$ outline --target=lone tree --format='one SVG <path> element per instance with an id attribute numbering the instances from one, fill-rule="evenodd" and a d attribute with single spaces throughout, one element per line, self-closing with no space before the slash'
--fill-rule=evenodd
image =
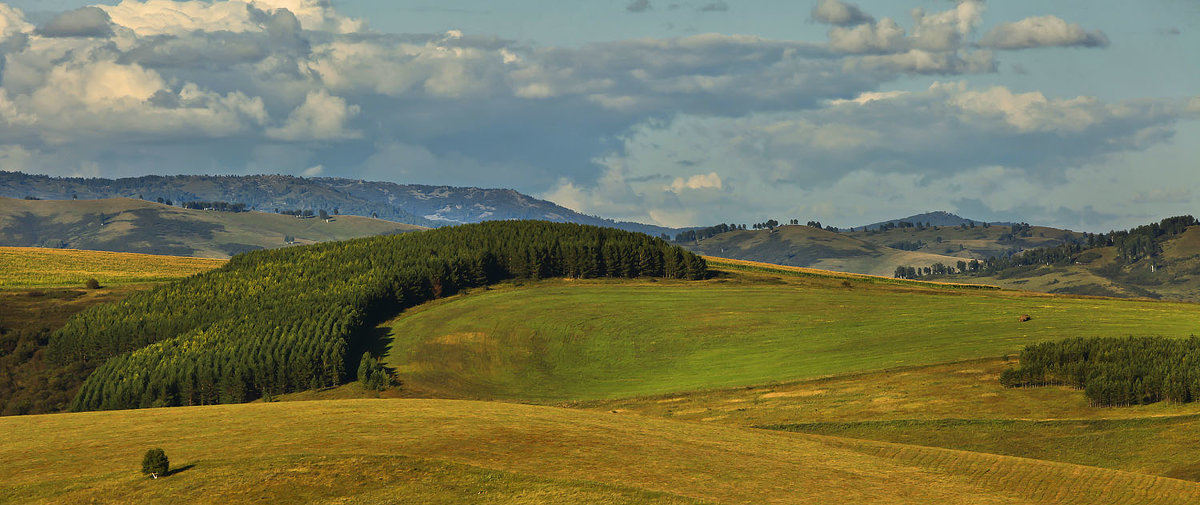
<path id="1" fill-rule="evenodd" d="M 147 451 L 143 458 L 142 467 L 142 473 L 151 475 L 156 480 L 160 474 L 165 475 L 169 469 L 169 460 L 162 448 L 156 448 Z"/>
<path id="2" fill-rule="evenodd" d="M 85 287 L 88 289 L 99 289 L 101 286 L 98 281 L 94 278 L 88 278 L 85 283 Z"/>

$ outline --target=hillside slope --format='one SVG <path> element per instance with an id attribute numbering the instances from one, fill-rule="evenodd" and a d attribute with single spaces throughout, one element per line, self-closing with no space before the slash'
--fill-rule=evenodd
<path id="1" fill-rule="evenodd" d="M 283 247 L 287 236 L 294 237 L 296 243 L 304 244 L 368 236 L 401 233 L 423 229 L 417 226 L 355 216 L 334 216 L 328 221 L 314 218 L 304 219 L 286 215 L 257 212 L 222 212 L 185 209 L 137 199 L 119 198 L 96 200 L 26 200 L 0 197 L 0 246 L 65 248 L 215 258 L 227 258 L 235 254 L 251 250 Z"/>
<path id="2" fill-rule="evenodd" d="M 807 226 L 787 225 L 768 230 L 740 230 L 723 233 L 697 242 L 681 243 L 684 247 L 704 255 L 793 266 L 808 267 L 847 272 L 890 276 L 897 266 L 938 262 L 952 264 L 959 258 L 922 251 L 905 251 L 873 243 L 851 235 L 833 232 Z"/>
<path id="3" fill-rule="evenodd" d="M 0 431 L 21 434 L 0 446 L 0 503 L 78 503 L 98 499 L 114 503 L 175 502 L 202 503 L 303 503 L 352 500 L 356 503 L 387 503 L 401 496 L 423 503 L 796 503 L 800 504 L 907 503 L 990 504 L 1194 503 L 1200 499 L 1200 484 L 1124 472 L 1002 456 L 829 437 L 697 424 L 608 413 L 511 404 L 432 400 L 355 400 L 347 401 L 274 403 L 0 418 Z M 150 447 L 163 447 L 177 471 L 165 479 L 149 480 L 136 472 L 142 455 Z M 60 444 L 63 432 L 89 443 Z"/>
<path id="4" fill-rule="evenodd" d="M 1049 227 L 1033 226 L 1016 230 L 1011 225 L 998 225 L 965 227 L 935 225 L 931 227 L 892 228 L 886 231 L 858 231 L 842 232 L 847 236 L 877 245 L 906 249 L 918 252 L 951 256 L 965 260 L 1007 255 L 1030 249 L 1054 247 L 1067 242 L 1079 242 L 1085 239 L 1083 233 Z"/>
<path id="5" fill-rule="evenodd" d="M 931 280 L 998 285 L 1006 288 L 1065 294 L 1076 294 L 1123 297 L 1140 297 L 1187 301 L 1200 301 L 1200 226 L 1191 226 L 1178 235 L 1162 237 L 1160 245 L 1162 250 L 1154 255 L 1140 258 L 1134 261 L 1122 260 L 1115 246 L 1088 248 L 1072 255 L 1070 264 L 1044 264 L 1015 267 L 995 272 L 933 276 Z"/>
<path id="6" fill-rule="evenodd" d="M 619 222 L 588 215 L 508 189 L 414 185 L 335 178 L 307 178 L 279 175 L 223 176 L 190 175 L 168 176 L 150 176 L 116 179 L 90 178 L 61 178 L 0 171 L 0 196 L 16 198 L 34 197 L 54 200 L 120 198 L 172 199 L 176 203 L 187 201 L 222 201 L 240 203 L 266 211 L 300 209 L 333 211 L 338 208 L 343 215 L 374 216 L 393 221 L 430 227 L 495 220 L 533 219 L 611 227 L 655 235 L 674 234 L 677 230 L 639 223 Z"/>
<path id="7" fill-rule="evenodd" d="M 434 302 L 406 311 L 386 326 L 391 349 L 386 359 L 411 395 L 546 402 L 612 398 L 758 384 L 1016 353 L 1025 344 L 1080 335 L 1159 335 L 1185 337 L 1200 327 L 1200 305 L 1054 296 L 998 290 L 978 290 L 810 274 L 796 277 L 746 272 L 701 282 L 645 281 L 545 281 L 523 286 L 506 285 Z M 1021 314 L 1032 315 L 1031 321 L 1018 322 Z"/>

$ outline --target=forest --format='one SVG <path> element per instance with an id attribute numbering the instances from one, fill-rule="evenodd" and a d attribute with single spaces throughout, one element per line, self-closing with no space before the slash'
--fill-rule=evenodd
<path id="1" fill-rule="evenodd" d="M 1162 243 L 1184 232 L 1189 227 L 1200 223 L 1194 216 L 1187 215 L 1167 218 L 1159 222 L 1140 226 L 1127 230 L 1096 234 L 1086 234 L 1084 241 L 1069 241 L 1054 247 L 1030 249 L 1008 255 L 992 257 L 979 261 L 977 267 L 945 270 L 947 274 L 959 274 L 970 273 L 985 276 L 998 275 L 1012 269 L 1041 265 L 1069 265 L 1080 259 L 1081 254 L 1090 249 L 1104 247 L 1114 247 L 1118 261 L 1122 264 L 1130 264 L 1143 259 L 1157 257 L 1162 251 Z M 897 267 L 894 277 L 907 278 L 935 275 L 936 264 L 929 267 Z M 1015 236 L 1028 236 L 1029 224 L 1018 223 L 1009 234 L 1002 235 L 1001 239 L 1010 240 Z"/>
<path id="2" fill-rule="evenodd" d="M 1186 403 L 1200 399 L 1200 339 L 1194 336 L 1186 339 L 1174 339 L 1162 337 L 1076 338 L 1027 346 L 1020 354 L 1020 367 L 1004 371 L 999 379 L 1005 387 L 1030 387 L 1054 385 L 1064 385 L 1083 390 L 1092 404 L 1098 406 L 1118 406 L 1155 403 L 1164 400 L 1177 403 Z"/>
<path id="3" fill-rule="evenodd" d="M 701 257 L 648 235 L 583 225 L 529 221 L 494 221 L 407 234 L 250 252 L 233 257 L 224 267 L 131 296 L 120 303 L 94 307 L 76 315 L 51 336 L 46 355 L 58 364 L 81 363 L 96 367 L 72 402 L 72 410 L 95 410 L 243 402 L 266 396 L 341 384 L 355 378 L 359 357 L 352 349 L 365 330 L 403 309 L 466 289 L 513 278 L 536 279 L 554 277 L 659 277 L 698 280 L 707 276 L 707 265 Z"/>

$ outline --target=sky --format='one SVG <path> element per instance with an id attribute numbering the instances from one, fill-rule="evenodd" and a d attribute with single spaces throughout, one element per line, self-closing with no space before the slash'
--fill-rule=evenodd
<path id="1" fill-rule="evenodd" d="M 591 0 L 586 2 L 449 0 L 123 0 L 119 1 L 9 0 L 0 9 L 0 169 L 63 176 L 122 177 L 152 174 L 295 174 L 423 184 L 512 188 L 593 215 L 676 227 L 796 219 L 846 227 L 942 209 L 981 220 L 1019 221 L 1097 232 L 1130 227 L 1174 215 L 1195 214 L 1200 193 L 1200 3 L 1193 0 L 1095 1 L 969 0 Z"/>

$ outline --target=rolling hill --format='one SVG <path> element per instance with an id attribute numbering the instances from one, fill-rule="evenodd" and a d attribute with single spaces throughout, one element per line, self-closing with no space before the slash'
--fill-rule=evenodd
<path id="1" fill-rule="evenodd" d="M 424 503 L 653 503 L 686 504 L 787 503 L 807 504 L 908 503 L 991 504 L 1195 503 L 1200 497 L 1200 484 L 1142 474 L 1006 456 L 833 437 L 700 424 L 608 413 L 502 403 L 437 400 L 351 400 L 274 403 L 0 418 L 0 430 L 21 435 L 0 446 L 0 503 L 156 502 L 233 503 L 394 502 L 397 498 Z M 141 456 L 148 447 L 163 447 L 177 471 L 165 479 L 150 480 L 136 473 Z M 61 444 L 62 433 L 87 443 Z"/>
<path id="2" fill-rule="evenodd" d="M 1055 295 L 710 260 L 713 277 L 690 281 L 652 277 L 579 279 L 559 274 L 465 287 L 456 294 L 413 306 L 365 333 L 400 385 L 379 394 L 352 383 L 267 399 L 304 400 L 0 418 L 0 431 L 21 434 L 0 447 L 0 503 L 150 502 L 244 503 L 387 502 L 398 497 L 428 503 L 1076 503 L 1192 503 L 1200 499 L 1194 435 L 1200 404 L 1157 404 L 1123 408 L 1094 408 L 1076 391 L 1064 388 L 1004 389 L 996 379 L 1022 345 L 1078 335 L 1189 335 L 1200 325 L 1200 307 L 1196 304 Z M 308 268 L 303 260 L 271 266 L 262 259 L 300 254 L 356 269 L 336 243 L 253 253 L 204 278 L 171 285 L 184 294 L 211 282 L 229 307 L 229 293 L 292 300 L 254 282 L 240 288 L 228 271 L 243 270 L 279 280 L 296 279 L 276 266 Z M 164 447 L 177 471 L 153 481 L 136 473 L 141 455 L 151 447 Z M 387 256 L 380 241 L 420 239 L 421 234 L 351 241 L 354 254 Z M 311 276 L 305 280 L 348 299 L 369 302 L 338 284 Z M 352 278 L 340 270 L 330 275 L 371 291 L 364 279 L 392 277 L 384 269 Z M 168 294 L 169 290 L 132 294 L 121 307 L 135 307 Z M 223 335 L 190 339 L 199 348 L 220 344 Z M 300 317 L 280 332 L 304 328 Z M 418 257 L 447 257 L 444 251 L 428 251 Z M 296 355 L 265 348 L 259 355 Z M 443 272 L 470 270 L 450 265 Z"/>
<path id="3" fill-rule="evenodd" d="M 116 179 L 90 178 L 64 178 L 0 171 L 0 197 L 21 198 L 32 197 L 51 200 L 130 198 L 155 200 L 161 198 L 178 203 L 189 201 L 220 201 L 243 204 L 268 212 L 278 210 L 339 210 L 342 215 L 373 216 L 392 221 L 429 227 L 497 220 L 532 219 L 610 227 L 654 235 L 673 234 L 678 230 L 639 223 L 619 222 L 585 214 L 508 189 L 414 185 L 335 178 L 307 178 L 279 175 L 227 176 L 185 175 L 173 176 L 150 176 Z"/>
<path id="4" fill-rule="evenodd" d="M 235 254 L 252 250 L 283 247 L 288 244 L 284 238 L 293 237 L 295 243 L 306 244 L 368 236 L 400 233 L 422 229 L 417 226 L 355 216 L 333 216 L 329 221 L 313 218 L 303 219 L 287 215 L 257 212 L 222 212 L 185 209 L 132 198 L 116 198 L 97 200 L 25 200 L 0 197 L 0 244 L 7 246 L 63 248 L 215 258 L 227 258 Z"/>
<path id="5" fill-rule="evenodd" d="M 1115 246 L 1103 246 L 1088 248 L 1070 254 L 1068 262 L 1049 262 L 967 274 L 933 276 L 928 279 L 1002 286 L 1008 288 L 1054 293 L 1125 297 L 1139 297 L 1189 301 L 1200 301 L 1200 226 L 1191 226 L 1181 233 L 1157 238 L 1156 253 L 1132 260 L 1122 258 L 1120 250 Z"/>
<path id="6" fill-rule="evenodd" d="M 858 226 L 853 228 L 859 228 L 876 229 L 884 225 L 898 225 L 901 223 L 923 223 L 931 226 L 946 227 L 954 227 L 973 224 L 982 225 L 985 221 L 964 218 L 955 214 L 944 211 L 934 211 L 891 220 L 878 222 L 863 226 Z M 987 222 L 991 225 L 1010 225 L 1014 223 L 1000 222 Z"/>
<path id="7" fill-rule="evenodd" d="M 966 227 L 935 225 L 931 227 L 894 228 L 883 231 L 849 231 L 842 234 L 877 245 L 933 254 L 945 255 L 967 260 L 1009 255 L 1030 249 L 1054 247 L 1064 243 L 1081 242 L 1086 237 L 1080 232 L 1040 226 L 1019 227 L 1015 233 L 1012 225 L 997 225 Z"/>
<path id="8" fill-rule="evenodd" d="M 684 247 L 702 254 L 717 257 L 866 274 L 890 276 L 898 265 L 927 264 L 938 262 L 952 264 L 960 258 L 952 256 L 920 251 L 906 251 L 871 242 L 855 236 L 806 226 L 786 225 L 767 230 L 742 230 L 726 232 L 697 242 L 679 243 Z"/>

